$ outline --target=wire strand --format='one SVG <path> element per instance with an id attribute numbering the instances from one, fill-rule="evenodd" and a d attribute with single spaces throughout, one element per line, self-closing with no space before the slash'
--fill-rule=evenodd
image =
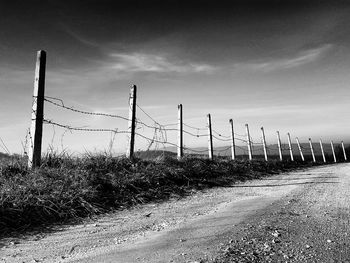
<path id="1" fill-rule="evenodd" d="M 227 138 L 231 138 L 231 136 L 223 135 L 216 131 L 217 130 L 212 129 L 212 132 L 216 134 L 220 137 Z"/>
<path id="2" fill-rule="evenodd" d="M 106 132 L 123 133 L 131 133 L 128 131 L 119 131 L 116 129 L 108 129 L 100 128 L 96 129 L 92 128 L 88 128 L 74 127 L 67 125 L 60 124 L 56 122 L 50 120 L 46 120 L 45 118 L 44 123 L 53 125 L 70 130 L 80 131 L 95 132 Z"/>
<path id="3" fill-rule="evenodd" d="M 207 126 L 206 128 L 200 128 L 189 125 L 185 123 L 183 123 L 183 125 L 189 128 L 197 130 L 207 130 Z"/>
<path id="4" fill-rule="evenodd" d="M 55 100 L 59 100 L 63 103 L 62 104 L 61 106 L 59 103 L 54 102 L 50 100 L 45 97 L 45 101 L 46 101 L 51 104 L 64 109 L 69 110 L 73 112 L 74 112 L 87 115 L 102 116 L 114 118 L 117 118 L 125 120 L 130 121 L 130 119 L 119 115 L 110 114 L 102 113 L 91 112 L 80 110 L 75 109 L 71 107 L 66 106 L 64 105 L 62 100 L 58 99 Z"/>

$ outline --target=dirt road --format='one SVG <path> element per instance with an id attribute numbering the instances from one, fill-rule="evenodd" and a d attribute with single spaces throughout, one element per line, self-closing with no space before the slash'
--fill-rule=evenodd
<path id="1" fill-rule="evenodd" d="M 63 227 L 51 233 L 35 233 L 25 238 L 1 240 L 0 262 L 198 262 L 202 261 L 235 262 L 233 258 L 241 258 L 236 262 L 304 262 L 308 260 L 312 262 L 346 262 L 348 254 L 347 247 L 349 243 L 347 236 L 349 232 L 350 176 L 350 164 L 339 164 L 309 169 L 304 171 L 278 175 L 260 180 L 255 180 L 223 188 L 217 188 L 195 193 L 189 197 L 160 204 L 151 204 L 138 207 L 131 210 L 114 213 L 80 225 Z"/>
<path id="2" fill-rule="evenodd" d="M 237 227 L 229 242 L 222 246 L 220 255 L 213 261 L 217 263 L 236 262 L 316 262 L 350 262 L 350 165 L 340 165 L 331 170 L 323 169 L 319 171 L 318 179 L 313 183 L 295 190 L 289 195 L 270 206 L 258 212 Z M 314 169 L 311 174 L 316 177 Z"/>

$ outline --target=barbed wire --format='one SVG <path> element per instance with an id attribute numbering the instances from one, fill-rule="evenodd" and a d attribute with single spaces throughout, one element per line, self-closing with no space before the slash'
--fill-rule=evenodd
<path id="1" fill-rule="evenodd" d="M 45 95 L 44 100 L 46 99 L 50 99 L 58 101 L 60 101 L 62 106 L 63 104 L 64 106 L 64 101 L 62 99 L 54 97 L 46 96 Z"/>
<path id="2" fill-rule="evenodd" d="M 238 138 L 235 138 L 235 142 L 237 139 L 237 141 L 241 141 L 242 142 L 247 143 L 247 140 L 242 139 Z"/>
<path id="3" fill-rule="evenodd" d="M 158 125 L 162 126 L 164 125 L 162 125 L 152 117 L 144 110 L 143 111 L 143 107 L 142 109 L 138 104 L 136 104 L 137 108 L 138 108 L 149 118 L 155 123 Z"/>
<path id="4" fill-rule="evenodd" d="M 240 137 L 246 137 L 246 134 L 239 134 L 235 132 L 234 131 L 234 135 Z"/>
<path id="5" fill-rule="evenodd" d="M 231 139 L 223 139 L 218 137 L 214 135 L 211 136 L 217 140 L 227 142 L 227 141 L 231 141 Z"/>
<path id="6" fill-rule="evenodd" d="M 136 126 L 136 130 L 147 128 L 153 129 L 153 136 L 148 137 L 137 132 L 134 134 L 150 142 L 146 150 L 148 150 L 155 145 L 156 149 L 160 143 L 165 147 L 165 145 L 173 146 L 179 149 L 179 146 L 174 143 L 168 142 L 167 132 L 176 131 L 180 131 L 176 128 L 172 128 L 170 127 L 179 125 L 178 123 L 162 124 L 159 122 L 143 109 L 140 105 L 136 104 L 137 108 L 151 120 L 154 124 L 149 124 L 138 118 L 135 118 Z M 55 106 L 74 112 L 87 115 L 101 116 L 121 119 L 131 122 L 129 118 L 120 115 L 98 112 L 92 112 L 76 109 L 72 107 L 66 106 L 62 99 L 46 96 L 45 97 L 45 101 Z M 45 119 L 44 122 L 51 125 L 60 127 L 70 131 L 102 132 L 111 132 L 115 134 L 120 133 L 130 134 L 130 131 L 120 131 L 117 129 L 93 128 L 79 127 L 73 127 L 69 125 L 58 123 L 52 120 Z M 184 133 L 193 137 L 207 137 L 208 134 L 199 132 L 207 130 L 207 127 L 203 128 L 197 127 L 183 123 L 183 126 L 197 131 L 197 134 L 188 130 L 183 130 Z M 212 137 L 217 140 L 224 142 L 232 141 L 231 136 L 222 134 L 216 130 L 212 129 L 213 134 Z M 251 136 L 250 141 L 252 148 L 252 153 L 261 152 L 264 150 L 256 147 L 264 146 L 262 142 L 255 142 Z M 245 135 L 234 132 L 234 140 L 247 143 L 248 139 L 240 139 L 247 137 Z M 199 150 L 187 147 L 183 147 L 184 151 L 189 151 L 197 153 L 203 153 L 208 151 L 207 149 L 203 150 Z M 277 147 L 266 146 L 268 154 L 271 154 L 271 151 L 275 151 L 279 149 Z M 310 148 L 301 146 L 301 148 L 306 155 L 312 153 Z M 281 150 L 284 151 L 291 150 L 289 145 L 281 144 Z M 5 150 L 8 151 L 0 137 L 0 147 Z M 213 150 L 216 152 L 223 152 L 228 150 L 232 147 L 231 146 L 220 150 Z M 248 151 L 244 148 L 236 145 L 235 147 L 242 150 L 245 155 Z"/>
<path id="7" fill-rule="evenodd" d="M 106 132 L 123 133 L 131 133 L 128 131 L 118 131 L 118 129 L 114 129 L 96 128 L 98 129 L 92 128 L 74 127 L 71 126 L 58 123 L 51 120 L 48 120 L 44 119 L 43 121 L 44 123 L 53 125 L 69 130 L 79 131 L 94 132 Z"/>
<path id="8" fill-rule="evenodd" d="M 172 126 L 176 126 L 179 124 L 177 123 L 172 123 L 168 124 L 164 124 L 163 126 L 165 127 Z"/>
<path id="9" fill-rule="evenodd" d="M 173 129 L 165 128 L 165 125 L 161 124 L 156 120 L 139 105 L 137 103 L 136 105 L 147 117 L 153 121 L 155 126 L 153 128 L 154 130 L 153 137 L 150 141 L 150 143 L 147 149 L 148 150 L 151 148 L 154 143 L 156 143 L 156 150 L 158 146 L 158 143 L 162 143 L 165 148 L 164 142 L 167 142 L 167 131 L 176 131 L 176 129 Z M 147 125 L 140 121 L 138 122 L 141 123 L 144 125 Z M 170 125 L 171 126 L 174 124 L 167 124 L 168 126 Z M 150 127 L 150 125 L 147 126 Z"/>
<path id="10" fill-rule="evenodd" d="M 213 129 L 212 128 L 212 132 L 216 134 L 220 137 L 227 138 L 231 138 L 231 136 L 223 135 L 215 130 Z"/>
<path id="11" fill-rule="evenodd" d="M 58 107 L 64 108 L 64 109 L 72 111 L 78 113 L 87 115 L 100 116 L 123 119 L 123 120 L 130 121 L 131 121 L 129 118 L 119 115 L 103 113 L 94 112 L 90 112 L 81 110 L 74 109 L 73 107 L 69 107 L 64 105 L 64 101 L 62 99 L 50 97 L 45 97 L 45 101 L 46 101 Z M 140 119 L 137 118 L 135 119 L 136 123 L 141 124 L 149 128 L 154 129 L 159 127 L 149 125 L 140 120 Z M 54 102 L 48 99 L 46 98 L 48 98 L 60 101 L 62 103 L 61 104 Z M 150 117 L 142 108 L 138 106 L 146 115 Z M 152 118 L 150 119 L 154 120 L 158 125 L 161 125 L 157 122 Z M 172 125 L 174 124 L 169 124 Z"/>
<path id="12" fill-rule="evenodd" d="M 179 146 L 177 144 L 165 141 L 161 141 L 157 139 L 151 138 L 150 138 L 139 133 L 135 133 L 135 135 L 136 135 L 151 142 L 155 142 L 163 144 L 167 144 L 173 146 L 177 148 L 179 148 Z"/>
<path id="13" fill-rule="evenodd" d="M 185 123 L 183 123 L 183 126 L 185 126 L 192 129 L 199 130 L 207 130 L 207 126 L 206 128 L 200 128 L 189 125 Z"/>
<path id="14" fill-rule="evenodd" d="M 148 124 L 138 118 L 135 119 L 136 123 L 143 128 L 142 126 L 152 129 L 154 129 L 154 137 L 159 137 L 167 138 L 166 131 L 178 131 L 178 129 L 172 128 L 164 128 L 167 127 L 174 126 L 179 124 L 174 123 L 168 124 L 161 124 L 156 120 L 139 105 L 137 104 L 135 105 L 150 119 L 155 123 L 152 125 Z M 78 113 L 88 115 L 101 116 L 115 118 L 124 119 L 122 120 L 130 121 L 130 119 L 126 117 L 119 115 L 97 112 L 90 112 L 82 110 L 74 109 L 76 108 L 66 106 L 62 99 L 46 96 L 45 99 L 47 102 L 58 107 Z M 88 128 L 72 127 L 68 125 L 65 125 L 53 122 L 51 119 L 48 123 L 64 128 L 71 130 L 84 131 L 110 131 L 114 132 L 116 130 L 106 129 L 94 129 Z M 227 140 L 213 136 L 215 139 L 223 141 L 229 141 L 230 136 L 223 135 L 215 130 L 211 130 L 215 133 L 220 137 L 227 138 Z M 205 137 L 209 135 L 205 134 L 195 134 L 189 131 L 183 129 L 183 132 L 191 136 L 196 137 Z M 189 128 L 194 129 L 198 131 L 202 131 L 208 128 L 202 128 L 196 127 L 183 123 L 183 125 Z M 248 141 L 238 138 L 234 139 L 241 141 L 246 142 Z M 236 136 L 244 137 L 245 136 L 235 133 Z M 57 103 L 51 100 L 56 100 L 61 103 Z M 163 140 L 152 140 L 155 141 L 165 141 Z"/>
<path id="15" fill-rule="evenodd" d="M 185 133 L 194 137 L 206 137 L 209 135 L 205 134 L 195 134 L 185 130 L 183 130 L 183 133 Z"/>
<path id="16" fill-rule="evenodd" d="M 58 107 L 78 113 L 88 115 L 99 116 L 103 116 L 107 117 L 123 119 L 123 120 L 130 121 L 130 119 L 119 115 L 103 113 L 93 112 L 91 112 L 80 110 L 75 109 L 72 107 L 65 106 L 63 100 L 55 98 L 57 100 L 61 101 L 62 104 L 57 103 L 50 100 L 45 97 L 44 100 L 49 103 Z M 52 99 L 54 98 L 49 97 Z"/>
<path id="17" fill-rule="evenodd" d="M 90 112 L 81 110 L 73 109 L 75 108 L 65 106 L 63 100 L 56 98 L 50 97 L 46 97 L 45 100 L 46 101 L 58 107 L 59 107 L 78 113 L 87 115 L 100 116 L 123 119 L 123 120 L 130 121 L 130 119 L 119 115 L 102 113 Z M 103 129 L 99 128 L 99 129 L 86 128 L 74 127 L 57 123 L 50 120 L 46 120 L 47 123 L 52 124 L 56 126 L 70 130 L 80 131 L 99 132 L 106 132 L 106 131 L 118 133 L 131 133 L 126 131 L 121 132 L 116 130 L 108 129 Z M 156 134 L 158 130 L 162 130 L 162 129 L 161 125 L 146 113 L 142 108 L 138 106 L 141 111 L 142 111 L 155 122 L 158 126 L 152 126 L 145 123 L 138 119 L 135 119 L 136 123 L 140 124 L 152 129 L 155 129 Z M 52 101 L 46 98 L 49 98 L 60 101 L 62 103 L 60 104 Z"/>
<path id="18" fill-rule="evenodd" d="M 137 124 L 141 124 L 141 125 L 151 129 L 154 129 L 158 127 L 156 126 L 152 126 L 141 121 L 140 119 L 136 118 L 135 117 L 136 126 Z"/>
<path id="19" fill-rule="evenodd" d="M 162 125 L 148 114 L 143 108 L 138 105 L 136 106 L 148 117 L 154 122 L 154 125 L 147 124 L 139 119 L 135 118 L 135 122 L 140 126 L 144 126 L 148 128 L 154 129 L 153 139 L 148 138 L 150 142 L 148 149 L 156 142 L 160 142 L 167 141 L 167 137 L 165 129 L 163 125 Z M 100 116 L 115 118 L 124 119 L 122 120 L 130 121 L 130 119 L 119 115 L 102 113 L 83 111 L 85 110 L 79 110 L 64 105 L 64 101 L 61 99 L 50 97 L 45 97 L 45 101 L 54 105 L 70 111 L 78 113 L 87 115 Z M 96 129 L 91 128 L 73 127 L 69 125 L 60 124 L 51 120 L 46 120 L 45 119 L 46 123 L 70 130 L 80 131 L 95 132 L 104 132 L 109 131 L 107 132 L 124 133 L 131 133 L 127 131 L 119 132 L 116 128 L 115 130 L 109 129 L 100 128 Z M 57 103 L 51 100 L 56 100 L 61 103 Z M 169 127 L 175 124 L 167 124 Z M 169 130 L 177 130 L 175 129 L 166 129 Z"/>

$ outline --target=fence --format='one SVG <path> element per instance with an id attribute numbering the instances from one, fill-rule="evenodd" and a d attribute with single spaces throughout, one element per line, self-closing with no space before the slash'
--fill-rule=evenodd
<path id="1" fill-rule="evenodd" d="M 266 143 L 264 128 L 261 126 L 261 142 L 255 142 L 250 135 L 249 126 L 245 123 L 246 134 L 239 134 L 235 132 L 234 122 L 231 118 L 229 121 L 229 134 L 225 135 L 212 128 L 212 119 L 210 114 L 207 115 L 207 127 L 196 127 L 183 122 L 183 104 L 178 105 L 178 122 L 170 124 L 161 124 L 146 112 L 141 106 L 137 104 L 137 88 L 135 85 L 131 87 L 129 102 L 129 116 L 125 117 L 120 115 L 91 112 L 66 106 L 62 99 L 45 96 L 45 81 L 46 51 L 38 51 L 37 56 L 35 75 L 31 127 L 29 132 L 30 144 L 28 158 L 28 166 L 33 168 L 39 166 L 41 161 L 42 136 L 43 132 L 43 124 L 49 124 L 72 131 L 99 132 L 112 132 L 115 134 L 123 133 L 128 135 L 128 146 L 126 154 L 128 158 L 133 159 L 135 152 L 135 137 L 137 136 L 149 142 L 148 149 L 154 144 L 160 144 L 164 147 L 175 147 L 177 151 L 177 159 L 183 158 L 185 152 L 190 153 L 203 154 L 208 151 L 209 160 L 214 158 L 214 140 L 229 144 L 229 146 L 215 152 L 222 153 L 230 151 L 232 160 L 235 160 L 237 156 L 237 149 L 240 149 L 244 155 L 248 155 L 249 160 L 262 153 L 267 162 L 273 151 L 278 151 L 278 156 L 281 161 L 284 159 L 283 152 L 288 151 L 291 161 L 295 160 L 290 134 L 287 132 L 288 146 L 282 145 L 279 131 L 277 131 L 277 148 Z M 59 108 L 80 114 L 120 119 L 128 122 L 128 129 L 124 130 L 100 128 L 96 129 L 92 128 L 76 127 L 69 125 L 60 123 L 44 118 L 44 104 L 45 102 Z M 207 137 L 208 141 L 208 149 L 189 148 L 184 146 L 184 134 L 196 138 L 203 137 Z M 310 154 L 313 162 L 317 162 L 311 138 L 309 140 L 309 148 L 305 147 L 301 145 L 298 138 L 295 138 L 301 160 L 305 162 L 305 154 Z M 138 127 L 142 126 L 154 130 L 152 138 L 140 133 Z M 137 111 L 139 110 L 153 122 L 153 124 L 149 124 L 137 118 Z M 167 138 L 167 132 L 177 132 L 177 143 L 169 142 Z M 319 140 L 323 163 L 327 163 L 322 140 Z M 334 146 L 333 142 L 330 142 L 334 162 L 337 162 Z M 342 141 L 341 144 L 344 160 L 347 160 L 344 144 Z M 246 145 L 247 149 L 236 144 L 237 141 Z"/>

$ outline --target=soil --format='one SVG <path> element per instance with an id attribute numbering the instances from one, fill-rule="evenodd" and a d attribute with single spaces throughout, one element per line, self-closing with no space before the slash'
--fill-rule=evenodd
<path id="1" fill-rule="evenodd" d="M 347 262 L 350 257 L 349 243 L 350 175 L 350 164 L 338 164 L 324 166 L 291 173 L 282 174 L 258 180 L 235 184 L 230 187 L 215 188 L 200 192 L 194 192 L 191 196 L 162 203 L 156 203 L 139 206 L 129 210 L 120 211 L 89 220 L 83 224 L 67 226 L 56 226 L 51 232 L 39 231 L 25 236 L 0 240 L 0 262 Z"/>

